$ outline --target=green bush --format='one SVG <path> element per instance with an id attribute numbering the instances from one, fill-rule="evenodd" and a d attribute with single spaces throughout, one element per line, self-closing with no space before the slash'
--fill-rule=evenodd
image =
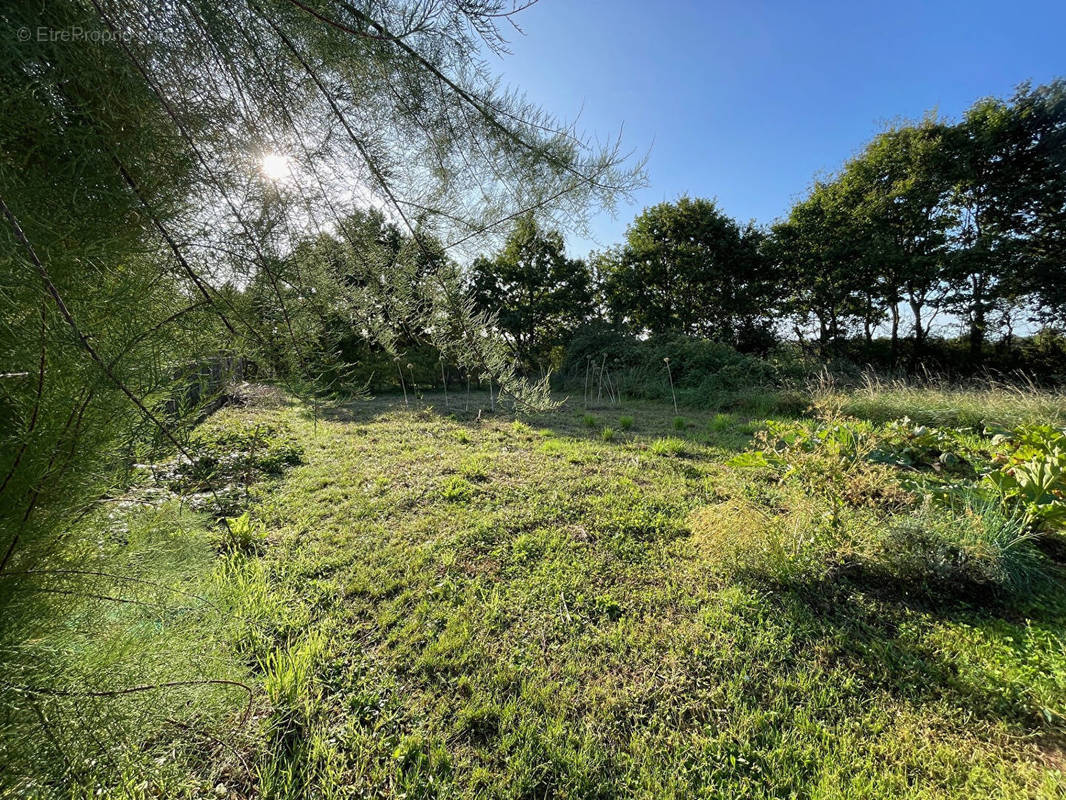
<path id="1" fill-rule="evenodd" d="M 670 386 L 664 362 L 668 357 L 679 402 L 697 406 L 726 401 L 732 393 L 750 393 L 754 387 L 773 387 L 780 374 L 771 362 L 741 353 L 722 343 L 679 335 L 657 336 L 644 340 L 601 326 L 592 326 L 576 334 L 569 346 L 561 369 L 555 379 L 556 389 L 582 392 L 589 362 L 602 364 L 611 381 L 624 396 L 654 400 L 671 400 Z M 765 397 L 768 393 L 764 388 L 760 393 Z"/>
<path id="2" fill-rule="evenodd" d="M 1021 427 L 1012 434 L 1000 434 L 996 438 L 1006 451 L 1003 457 L 1006 462 L 1001 468 L 990 471 L 984 478 L 1000 499 L 1021 508 L 1027 522 L 1051 528 L 1061 528 L 1066 522 L 1066 432 L 1047 425 Z"/>

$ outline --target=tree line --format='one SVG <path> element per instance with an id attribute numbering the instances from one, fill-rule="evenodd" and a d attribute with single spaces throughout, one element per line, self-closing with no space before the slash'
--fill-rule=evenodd
<path id="1" fill-rule="evenodd" d="M 526 368 L 544 370 L 559 360 L 558 352 L 581 325 L 597 321 L 636 335 L 675 333 L 717 340 L 749 352 L 762 352 L 784 337 L 810 343 L 824 357 L 886 339 L 893 365 L 920 365 L 938 321 L 963 332 L 970 367 L 981 365 L 993 338 L 1009 345 L 1018 325 L 1054 328 L 1066 320 L 1066 82 L 1058 80 L 1044 86 L 1021 85 L 1009 100 L 981 99 L 954 123 L 934 116 L 883 131 L 834 175 L 815 181 L 808 195 L 796 203 L 785 218 L 765 228 L 732 219 L 711 200 L 687 197 L 647 208 L 629 225 L 623 243 L 581 259 L 567 257 L 560 233 L 542 228 L 531 218 L 519 219 L 501 251 L 474 260 L 468 277 L 477 308 L 492 313 Z"/>

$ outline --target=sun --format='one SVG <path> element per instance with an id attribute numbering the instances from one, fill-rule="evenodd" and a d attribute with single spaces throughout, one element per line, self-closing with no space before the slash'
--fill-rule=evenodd
<path id="1" fill-rule="evenodd" d="M 262 156 L 261 161 L 261 169 L 264 175 L 269 179 L 275 181 L 288 177 L 291 173 L 291 169 L 288 157 L 277 153 L 267 153 Z"/>

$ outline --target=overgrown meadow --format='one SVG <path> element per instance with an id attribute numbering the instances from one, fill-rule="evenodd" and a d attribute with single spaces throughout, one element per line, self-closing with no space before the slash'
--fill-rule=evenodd
<path id="1" fill-rule="evenodd" d="M 812 388 L 804 406 L 753 395 L 716 410 L 647 402 L 589 403 L 570 397 L 559 411 L 526 419 L 489 411 L 485 394 L 389 398 L 315 410 L 268 391 L 214 414 L 196 430 L 197 460 L 143 466 L 129 492 L 94 511 L 95 540 L 69 552 L 70 569 L 117 577 L 106 591 L 58 569 L 36 576 L 39 591 L 80 609 L 59 628 L 38 628 L 39 617 L 22 619 L 3 650 L 20 641 L 23 685 L 59 687 L 47 694 L 5 689 L 4 772 L 33 776 L 11 786 L 12 796 L 35 796 L 51 786 L 73 796 L 144 797 L 1060 797 L 1065 790 L 1066 668 L 1062 525 L 1066 406 L 1060 395 L 868 384 L 861 389 Z M 213 520 L 214 492 L 227 504 L 229 525 Z"/>
<path id="2" fill-rule="evenodd" d="M 806 72 L 824 94 L 832 75 L 776 58 L 798 105 L 773 104 L 783 139 L 725 148 L 714 98 L 745 98 L 728 115 L 761 114 L 768 97 L 727 85 L 764 69 L 693 69 L 694 48 L 670 47 L 677 86 L 641 81 L 604 93 L 592 75 L 632 83 L 626 69 L 559 69 L 566 86 L 638 115 L 636 130 L 686 126 L 685 169 L 648 169 L 647 143 L 594 127 L 532 101 L 501 64 L 533 3 L 525 0 L 30 0 L 0 11 L 0 798 L 729 798 L 1066 797 L 1066 542 L 1066 78 L 1013 76 L 969 25 L 919 26 L 922 42 L 963 37 L 990 88 L 1022 80 L 1008 97 L 971 98 L 957 117 L 898 118 L 951 76 L 934 69 L 879 97 L 815 107 L 794 77 Z M 812 114 L 843 136 L 874 106 L 890 123 L 797 198 L 796 172 L 767 165 L 825 158 L 826 139 L 801 135 Z M 602 11 L 558 3 L 558 34 L 593 30 L 620 67 L 651 58 L 644 24 L 608 36 Z M 658 197 L 587 258 L 567 250 L 638 199 Z M 694 88 L 693 125 L 628 97 Z M 741 223 L 709 196 L 739 195 L 785 216 Z M 891 72 L 904 51 L 891 35 L 865 62 Z M 701 31 L 684 21 L 699 3 L 658 11 L 663 30 Z M 545 43 L 550 60 L 593 52 L 562 38 Z M 701 22 L 758 57 L 750 42 L 707 16 Z M 809 54 L 850 54 L 828 30 L 826 46 L 802 42 Z M 753 161 L 715 175 L 701 168 L 742 154 Z M 751 31 L 784 18 L 761 14 Z"/>

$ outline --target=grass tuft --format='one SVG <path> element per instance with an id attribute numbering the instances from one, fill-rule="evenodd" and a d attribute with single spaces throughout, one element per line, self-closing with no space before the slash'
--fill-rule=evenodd
<path id="1" fill-rule="evenodd" d="M 732 415 L 727 413 L 717 413 L 708 423 L 709 429 L 714 432 L 721 432 L 730 428 L 734 423 L 734 419 Z"/>
<path id="2" fill-rule="evenodd" d="M 650 452 L 659 456 L 676 457 L 686 454 L 687 444 L 684 440 L 674 437 L 657 438 L 649 447 Z"/>

